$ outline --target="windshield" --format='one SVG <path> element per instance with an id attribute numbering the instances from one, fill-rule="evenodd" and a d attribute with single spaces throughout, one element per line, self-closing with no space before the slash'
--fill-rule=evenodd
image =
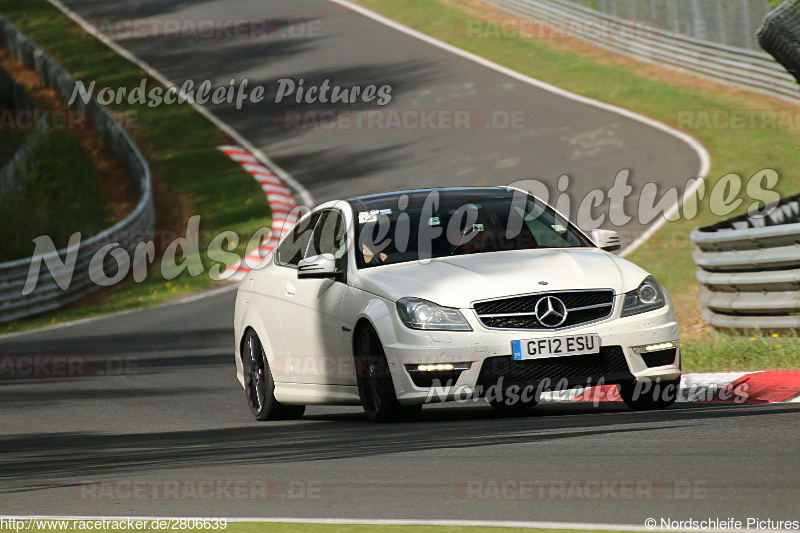
<path id="1" fill-rule="evenodd" d="M 568 221 L 534 197 L 521 191 L 501 189 L 449 189 L 380 195 L 349 200 L 355 213 L 357 267 L 362 268 L 442 257 L 513 250 L 552 248 L 595 247 L 592 243 Z"/>

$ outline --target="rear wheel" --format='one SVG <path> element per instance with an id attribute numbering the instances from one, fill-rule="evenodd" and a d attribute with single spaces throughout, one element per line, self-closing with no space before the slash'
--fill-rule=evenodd
<path id="1" fill-rule="evenodd" d="M 680 379 L 667 381 L 656 381 L 649 385 L 636 382 L 617 385 L 621 397 L 624 403 L 631 409 L 637 411 L 657 410 L 667 408 L 676 402 L 677 395 Z"/>
<path id="2" fill-rule="evenodd" d="M 357 382 L 359 394 L 363 408 L 369 420 L 379 422 L 414 419 L 421 411 L 423 405 L 407 406 L 401 405 L 397 399 L 388 363 L 381 343 L 376 331 L 369 325 L 364 325 L 357 331 L 354 343 L 354 352 L 357 374 Z"/>
<path id="3" fill-rule="evenodd" d="M 274 395 L 274 383 L 267 359 L 260 341 L 254 330 L 248 330 L 243 343 L 242 356 L 245 386 L 245 391 L 249 408 L 254 417 L 259 421 L 283 419 L 291 419 L 302 418 L 306 406 L 285 405 L 278 402 Z"/>

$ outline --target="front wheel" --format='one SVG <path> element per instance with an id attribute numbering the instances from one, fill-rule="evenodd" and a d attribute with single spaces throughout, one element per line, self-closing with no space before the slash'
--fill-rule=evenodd
<path id="1" fill-rule="evenodd" d="M 659 380 L 648 383 L 635 382 L 617 385 L 621 397 L 624 403 L 631 409 L 635 411 L 643 411 L 664 409 L 675 403 L 680 382 L 680 378 L 676 380 L 663 381 Z"/>
<path id="2" fill-rule="evenodd" d="M 402 406 L 397 399 L 388 363 L 381 343 L 376 332 L 372 326 L 367 325 L 358 329 L 354 344 L 354 356 L 356 365 L 358 390 L 362 405 L 368 419 L 374 422 L 381 422 L 413 419 L 421 413 L 422 405 L 408 406 Z"/>
<path id="3" fill-rule="evenodd" d="M 305 409 L 304 405 L 285 405 L 278 402 L 274 395 L 274 383 L 267 359 L 260 341 L 255 331 L 249 330 L 244 338 L 242 359 L 244 373 L 245 391 L 249 408 L 254 417 L 259 421 L 285 419 L 297 419 L 303 416 Z"/>
<path id="4" fill-rule="evenodd" d="M 490 400 L 489 403 L 492 408 L 499 414 L 503 415 L 512 416 L 519 415 L 536 406 L 538 402 L 536 399 L 530 399 L 526 401 L 520 398 L 518 400 L 509 404 L 507 400 Z"/>

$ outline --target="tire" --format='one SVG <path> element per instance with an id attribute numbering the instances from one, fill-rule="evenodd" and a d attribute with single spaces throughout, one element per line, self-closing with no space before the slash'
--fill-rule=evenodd
<path id="1" fill-rule="evenodd" d="M 536 406 L 538 402 L 535 398 L 528 401 L 524 401 L 520 398 L 519 400 L 509 405 L 503 401 L 491 400 L 489 402 L 490 406 L 499 414 L 511 416 L 522 414 L 526 412 L 527 410 Z"/>
<path id="2" fill-rule="evenodd" d="M 369 420 L 375 422 L 384 422 L 414 419 L 419 415 L 423 405 L 403 406 L 397 400 L 393 382 L 386 357 L 377 333 L 371 325 L 364 325 L 357 330 L 354 340 L 354 356 L 356 367 L 357 384 L 362 406 Z"/>
<path id="3" fill-rule="evenodd" d="M 253 416 L 260 421 L 273 420 L 300 419 L 303 415 L 306 408 L 302 405 L 283 405 L 276 400 L 274 394 L 274 383 L 267 359 L 260 341 L 255 331 L 249 329 L 245 336 L 242 346 L 242 359 L 245 385 L 244 387 L 248 405 Z"/>
<path id="4" fill-rule="evenodd" d="M 636 381 L 630 383 L 617 385 L 621 397 L 624 403 L 631 409 L 635 411 L 645 411 L 665 409 L 675 403 L 680 380 L 660 381 L 656 381 L 647 391 L 638 394 L 636 390 L 637 385 Z"/>

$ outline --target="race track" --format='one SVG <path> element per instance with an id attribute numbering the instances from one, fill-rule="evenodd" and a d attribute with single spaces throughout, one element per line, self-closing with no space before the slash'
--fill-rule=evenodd
<path id="1" fill-rule="evenodd" d="M 232 326 L 233 291 L 225 289 L 214 295 L 64 327 L 0 338 L 0 356 L 71 357 L 83 365 L 81 376 L 0 379 L 0 450 L 0 490 L 3 514 L 491 519 L 642 524 L 646 518 L 751 517 L 795 520 L 800 468 L 796 436 L 800 404 L 757 406 L 684 404 L 663 412 L 634 414 L 617 405 L 547 404 L 520 418 L 498 419 L 487 405 L 427 406 L 419 423 L 384 425 L 368 424 L 359 408 L 310 407 L 302 421 L 270 423 L 253 422 L 234 374 Z M 328 78 L 341 85 L 392 84 L 392 109 L 468 109 L 487 115 L 499 110 L 524 112 L 526 128 L 459 131 L 286 131 L 269 121 L 276 109 L 268 105 L 214 107 L 212 111 L 293 175 L 318 200 L 413 186 L 504 184 L 530 177 L 552 182 L 564 173 L 571 177 L 570 193 L 579 198 L 590 189 L 610 186 L 619 169 L 631 169 L 632 182 L 681 186 L 698 172 L 699 160 L 693 148 L 659 129 L 534 87 L 323 1 L 174 1 L 70 0 L 65 3 L 84 17 L 275 18 L 320 19 L 320 35 L 296 39 L 212 41 L 135 39 L 118 42 L 179 85 L 185 78 L 225 84 L 230 77 L 273 86 L 278 77 L 305 78 L 307 85 Z M 246 497 L 180 498 L 134 497 L 122 490 L 108 497 L 69 486 L 96 481 L 118 488 L 131 479 L 150 489 L 164 482 L 266 481 L 276 492 Z M 532 481 L 586 485 L 586 481 L 636 483 L 648 489 L 634 497 L 611 489 L 599 498 L 548 492 L 545 497 L 489 497 L 490 479 L 520 485 Z M 635 219 L 626 227 L 634 234 L 645 229 Z"/>
<path id="2" fill-rule="evenodd" d="M 427 406 L 418 423 L 383 425 L 368 423 L 359 407 L 310 407 L 303 421 L 259 423 L 252 420 L 233 372 L 230 352 L 233 293 L 106 318 L 76 326 L 8 338 L 0 345 L 0 354 L 80 355 L 96 376 L 0 381 L 1 424 L 0 491 L 6 514 L 246 516 L 543 520 L 642 524 L 647 517 L 765 517 L 793 519 L 800 482 L 794 474 L 800 467 L 796 436 L 800 405 L 721 405 L 681 404 L 664 412 L 632 413 L 617 405 L 543 404 L 522 418 L 498 419 L 488 404 Z M 218 498 L 136 499 L 119 481 L 136 479 L 151 489 L 166 481 L 266 480 L 281 492 L 254 499 Z M 612 490 L 603 498 L 569 497 L 490 499 L 488 480 L 511 482 L 644 482 L 653 489 L 631 498 Z M 115 491 L 106 495 L 93 484 L 83 492 L 68 485 L 103 481 Z M 480 483 L 479 499 L 468 499 L 464 488 L 466 482 Z"/>

